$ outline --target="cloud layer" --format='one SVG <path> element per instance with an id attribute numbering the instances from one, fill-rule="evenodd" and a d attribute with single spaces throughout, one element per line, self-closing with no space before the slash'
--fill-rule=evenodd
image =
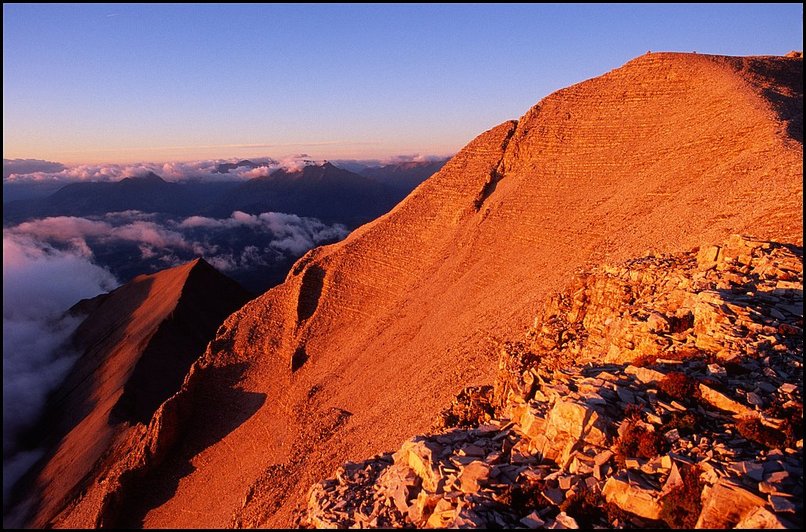
<path id="1" fill-rule="evenodd" d="M 59 216 L 33 220 L 6 229 L 4 233 L 16 238 L 30 239 L 64 252 L 94 258 L 95 262 L 107 268 L 123 281 L 138 274 L 160 270 L 201 256 L 217 268 L 242 282 L 254 281 L 248 288 L 262 290 L 269 286 L 260 283 L 261 272 L 269 284 L 276 282 L 277 275 L 283 276 L 290 262 L 315 246 L 340 240 L 348 234 L 347 228 L 340 224 L 328 225 L 316 219 L 289 214 L 270 212 L 254 215 L 236 211 L 228 218 L 213 218 L 198 216 L 177 219 L 161 215 L 136 211 L 125 211 L 90 217 Z"/>
<path id="2" fill-rule="evenodd" d="M 278 160 L 263 157 L 248 159 L 259 166 L 255 168 L 248 166 L 232 168 L 225 172 L 219 171 L 221 164 L 237 164 L 238 159 L 222 159 L 185 162 L 149 163 L 131 164 L 89 164 L 66 167 L 58 163 L 48 163 L 55 166 L 46 166 L 47 161 L 34 161 L 29 164 L 15 163 L 15 161 L 33 161 L 31 160 L 4 160 L 4 183 L 60 182 L 65 183 L 84 181 L 94 181 L 99 182 L 118 181 L 126 177 L 139 176 L 152 171 L 167 181 L 175 182 L 188 180 L 203 181 L 241 181 L 266 175 L 279 168 L 297 168 L 313 162 L 296 156 Z"/>
<path id="3" fill-rule="evenodd" d="M 62 163 L 36 159 L 3 159 L 3 178 L 5 179 L 13 174 L 17 174 L 22 175 L 40 172 L 47 173 L 58 173 L 66 168 Z"/>
<path id="4" fill-rule="evenodd" d="M 167 181 L 177 182 L 190 180 L 201 181 L 241 181 L 266 176 L 278 169 L 298 171 L 308 164 L 319 164 L 324 161 L 311 159 L 307 154 L 298 154 L 278 159 L 265 157 L 249 158 L 248 160 L 260 166 L 254 168 L 243 166 L 232 168 L 225 172 L 220 171 L 222 165 L 236 165 L 241 159 L 217 159 L 182 162 L 123 164 L 107 164 L 66 166 L 60 163 L 31 159 L 3 159 L 3 175 L 4 183 L 35 183 L 50 182 L 67 183 L 83 181 L 118 181 L 126 177 L 139 176 L 152 171 Z M 367 167 L 410 162 L 430 162 L 445 159 L 444 156 L 410 154 L 394 156 L 383 159 L 361 160 L 340 160 L 335 162 L 344 164 L 346 168 L 358 169 Z"/>
<path id="5" fill-rule="evenodd" d="M 79 246 L 66 250 L 60 250 L 29 236 L 4 232 L 3 241 L 3 453 L 4 473 L 3 478 L 4 500 L 13 484 L 37 458 L 39 452 L 19 449 L 19 439 L 22 433 L 34 423 L 40 414 L 48 393 L 58 386 L 76 359 L 76 355 L 64 344 L 81 320 L 77 317 L 64 317 L 65 311 L 78 301 L 110 290 L 118 284 L 115 278 L 107 271 L 92 263 L 88 250 Z"/>

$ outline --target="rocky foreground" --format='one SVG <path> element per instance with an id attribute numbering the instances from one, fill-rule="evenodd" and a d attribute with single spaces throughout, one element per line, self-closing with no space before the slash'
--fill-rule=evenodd
<path id="1" fill-rule="evenodd" d="M 313 486 L 297 522 L 302 527 L 617 528 L 641 527 L 754 528 L 793 528 L 802 525 L 803 495 L 802 395 L 803 391 L 803 247 L 754 240 L 734 235 L 726 243 L 676 255 L 652 255 L 615 267 L 606 266 L 578 275 L 568 290 L 548 301 L 523 342 L 503 345 L 495 386 L 466 388 L 443 414 L 433 434 L 413 437 L 396 452 L 339 467 L 333 477 Z"/>

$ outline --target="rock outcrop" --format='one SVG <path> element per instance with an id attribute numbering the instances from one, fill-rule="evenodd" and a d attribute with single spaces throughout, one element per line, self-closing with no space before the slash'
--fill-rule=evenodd
<path id="1" fill-rule="evenodd" d="M 576 279 L 570 288 L 548 302 L 528 335 L 528 344 L 504 346 L 493 402 L 499 404 L 499 415 L 475 427 L 450 429 L 408 440 L 396 453 L 342 466 L 332 478 L 313 485 L 299 523 L 306 527 L 549 528 L 656 526 L 711 528 L 790 528 L 801 524 L 803 505 L 803 373 L 803 249 L 733 236 L 724 246 L 700 248 L 699 252 L 645 257 L 616 267 L 601 267 Z M 680 324 L 669 316 L 692 315 Z"/>
<path id="2" fill-rule="evenodd" d="M 388 214 L 360 228 L 338 244 L 312 250 L 298 261 L 285 281 L 228 318 L 179 391 L 157 412 L 183 411 L 181 425 L 173 426 L 154 417 L 139 443 L 125 443 L 109 456 L 129 456 L 124 445 L 146 448 L 145 441 L 173 442 L 153 461 L 147 452 L 138 464 L 114 460 L 58 513 L 40 513 L 37 520 L 63 526 L 85 526 L 97 523 L 153 527 L 289 526 L 293 510 L 313 483 L 328 475 L 338 464 L 376 454 L 428 429 L 437 412 L 465 386 L 492 382 L 495 372 L 494 341 L 527 329 L 539 303 L 562 286 L 576 269 L 607 261 L 620 262 L 654 248 L 659 254 L 719 241 L 736 232 L 781 242 L 802 243 L 802 59 L 774 57 L 731 58 L 698 54 L 651 53 L 614 71 L 549 95 L 517 121 L 506 122 L 480 135 Z M 623 330 L 601 340 L 627 346 L 629 318 Z M 598 436 L 604 413 L 585 431 L 585 442 Z M 483 466 L 464 481 L 484 485 Z M 653 318 L 653 327 L 663 329 L 663 321 Z"/>

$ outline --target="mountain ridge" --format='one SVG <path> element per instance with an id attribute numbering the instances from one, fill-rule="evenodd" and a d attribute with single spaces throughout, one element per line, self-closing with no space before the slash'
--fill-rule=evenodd
<path id="1" fill-rule="evenodd" d="M 44 508 L 57 505 L 81 484 L 103 458 L 109 447 L 127 435 L 138 421 L 148 420 L 159 405 L 180 386 L 190 364 L 198 357 L 222 320 L 251 297 L 233 281 L 218 272 L 203 259 L 196 260 L 153 274 L 143 274 L 111 292 L 76 304 L 75 311 L 90 311 L 72 336 L 72 344 L 81 355 L 60 386 L 49 399 L 49 407 L 40 423 L 41 440 L 48 450 L 42 468 L 31 481 L 45 496 L 37 503 Z"/>
<path id="2" fill-rule="evenodd" d="M 373 219 L 391 208 L 394 204 L 394 197 L 386 186 L 371 178 L 338 167 L 326 161 L 321 165 L 306 165 L 299 169 L 278 169 L 265 176 L 253 178 L 241 184 L 210 208 L 210 213 L 220 216 L 228 215 L 235 210 L 256 214 L 263 212 L 287 212 L 306 217 L 313 217 L 328 223 L 338 222 L 354 227 Z"/>
<path id="3" fill-rule="evenodd" d="M 88 181 L 65 184 L 43 197 L 11 200 L 4 204 L 4 223 L 16 223 L 36 218 L 55 216 L 90 216 L 132 210 L 178 216 L 198 215 L 228 217 L 236 210 L 253 214 L 265 212 L 280 212 L 321 219 L 355 227 L 370 220 L 387 211 L 417 185 L 441 167 L 441 161 L 430 164 L 394 164 L 364 172 L 354 172 L 326 161 L 321 165 L 307 163 L 300 169 L 278 168 L 266 175 L 245 180 L 203 181 L 190 179 L 183 181 L 169 182 L 153 172 L 112 181 Z M 230 169 L 267 167 L 276 161 L 261 163 L 245 160 L 235 163 L 221 163 L 214 173 L 228 174 Z M 51 184 L 40 184 L 43 188 L 55 186 Z M 18 187 L 27 186 L 17 182 Z"/>
<path id="4" fill-rule="evenodd" d="M 309 485 L 326 477 L 340 463 L 378 453 L 427 428 L 439 408 L 466 385 L 489 383 L 494 371 L 494 338 L 528 328 L 525 315 L 577 268 L 606 260 L 625 260 L 650 248 L 663 252 L 685 249 L 740 232 L 771 240 L 802 242 L 802 143 L 797 140 L 797 119 L 802 123 L 802 59 L 729 57 L 653 52 L 615 70 L 547 96 L 517 121 L 506 122 L 481 134 L 390 212 L 359 228 L 340 243 L 311 250 L 295 264 L 285 281 L 230 316 L 187 376 L 181 390 L 161 406 L 133 447 L 132 458 L 107 465 L 108 486 L 96 485 L 58 516 L 46 516 L 55 526 L 80 526 L 95 523 L 142 526 L 231 526 L 243 521 L 262 526 L 288 526 Z M 222 424 L 213 442 L 204 428 L 226 414 L 239 420 L 236 426 Z M 131 495 L 157 492 L 146 499 Z M 257 405 L 256 394 L 268 399 Z"/>

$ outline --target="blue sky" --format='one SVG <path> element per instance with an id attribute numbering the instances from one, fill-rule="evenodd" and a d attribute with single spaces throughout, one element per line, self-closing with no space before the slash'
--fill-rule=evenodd
<path id="1" fill-rule="evenodd" d="M 450 154 L 481 132 L 505 120 L 518 117 L 541 98 L 559 88 L 604 73 L 649 50 L 744 55 L 782 54 L 803 48 L 802 4 L 714 5 L 247 5 L 3 5 L 3 146 L 5 158 L 37 158 L 68 162 L 138 162 L 266 155 L 278 157 L 303 152 L 317 158 L 365 158 L 407 154 Z"/>

